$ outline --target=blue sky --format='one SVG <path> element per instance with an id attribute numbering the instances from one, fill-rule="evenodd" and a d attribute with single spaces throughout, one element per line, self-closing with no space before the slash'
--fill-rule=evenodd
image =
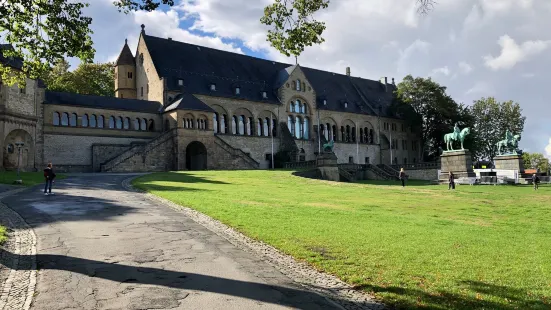
<path id="1" fill-rule="evenodd" d="M 342 73 L 348 65 L 353 75 L 376 80 L 384 76 L 395 77 L 398 82 L 407 74 L 432 78 L 448 88 L 448 93 L 457 101 L 469 104 L 481 97 L 494 96 L 500 101 L 511 100 L 519 102 L 527 119 L 521 145 L 526 151 L 547 153 L 551 159 L 551 107 L 547 101 L 548 77 L 551 70 L 551 18 L 551 1 L 541 0 L 439 0 L 434 11 L 427 16 L 416 14 L 415 0 L 340 0 L 331 2 L 330 7 L 317 17 L 327 23 L 324 44 L 308 48 L 299 59 L 301 65 Z M 177 4 L 154 12 L 139 12 L 126 15 L 118 12 L 110 0 L 94 0 L 86 13 L 93 17 L 93 38 L 97 52 L 96 62 L 114 61 L 127 37 L 132 50 L 136 46 L 141 24 L 145 24 L 148 34 L 211 47 L 291 63 L 295 60 L 284 58 L 265 42 L 266 29 L 259 22 L 264 6 L 271 0 L 176 0 Z"/>

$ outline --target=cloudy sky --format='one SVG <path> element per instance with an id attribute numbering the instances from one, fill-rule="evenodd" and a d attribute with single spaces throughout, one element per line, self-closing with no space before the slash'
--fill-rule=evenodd
<path id="1" fill-rule="evenodd" d="M 456 101 L 471 104 L 473 100 L 482 97 L 493 96 L 500 100 L 513 100 L 519 102 L 527 118 L 521 144 L 525 151 L 542 152 L 551 158 L 551 108 L 544 93 L 551 90 L 551 0 L 439 0 L 434 10 L 427 16 L 417 15 L 415 0 L 332 0 L 328 9 L 321 13 L 318 18 L 326 22 L 325 44 L 308 48 L 298 61 L 301 65 L 343 73 L 348 65 L 353 75 L 376 80 L 384 76 L 396 78 L 397 83 L 407 74 L 432 78 L 448 88 L 448 92 Z M 117 11 L 110 0 L 94 0 L 85 13 L 93 18 L 94 41 L 97 52 L 96 61 L 115 61 L 126 37 L 133 51 L 136 46 L 141 24 L 145 24 L 147 33 L 153 35 L 274 60 L 294 63 L 271 48 L 265 40 L 266 29 L 259 22 L 264 7 L 271 0 L 175 0 L 177 5 L 153 12 L 139 12 L 126 15 Z"/>

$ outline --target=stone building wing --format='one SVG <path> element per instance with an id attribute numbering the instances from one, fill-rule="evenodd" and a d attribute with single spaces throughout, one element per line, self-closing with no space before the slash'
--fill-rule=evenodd
<path id="1" fill-rule="evenodd" d="M 126 41 L 125 40 L 125 44 L 115 64 L 118 66 L 121 65 L 135 65 L 135 59 Z"/>
<path id="2" fill-rule="evenodd" d="M 135 99 L 126 99 L 111 97 L 98 96 L 59 92 L 46 91 L 45 95 L 44 104 L 65 105 L 100 109 L 105 109 L 153 113 L 160 113 L 161 103 L 154 101 L 141 100 Z"/>
<path id="3" fill-rule="evenodd" d="M 184 87 L 187 93 L 195 94 L 280 104 L 276 90 L 285 83 L 285 79 L 298 66 L 276 62 L 244 55 L 151 36 L 142 34 L 155 67 L 161 78 L 166 78 L 167 91 L 176 91 L 181 92 Z M 387 110 L 392 102 L 395 87 L 393 84 L 319 70 L 300 66 L 317 95 L 317 106 L 321 109 L 332 111 L 392 117 Z M 236 82 L 240 88 L 238 95 L 235 90 Z M 267 91 L 267 99 L 262 96 L 262 91 Z"/>

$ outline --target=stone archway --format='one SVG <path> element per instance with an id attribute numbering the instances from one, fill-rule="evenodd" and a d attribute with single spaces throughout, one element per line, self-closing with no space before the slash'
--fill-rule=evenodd
<path id="1" fill-rule="evenodd" d="M 26 171 L 34 169 L 34 142 L 31 136 L 27 131 L 20 129 L 15 129 L 6 136 L 3 147 L 4 147 L 3 166 L 6 170 L 17 170 L 18 160 L 19 158 L 19 166 L 21 170 Z M 17 145 L 18 141 L 25 143 L 21 149 L 21 153 L 19 156 L 19 151 Z"/>
<path id="2" fill-rule="evenodd" d="M 192 141 L 186 148 L 186 169 L 191 171 L 200 170 L 207 170 L 207 149 L 203 143 L 196 141 Z"/>

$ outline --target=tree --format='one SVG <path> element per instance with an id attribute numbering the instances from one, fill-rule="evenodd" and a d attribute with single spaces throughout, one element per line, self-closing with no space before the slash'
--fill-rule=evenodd
<path id="1" fill-rule="evenodd" d="M 522 156 L 523 158 L 524 168 L 527 169 L 539 169 L 540 172 L 544 172 L 546 173 L 550 170 L 551 166 L 550 167 L 549 159 L 544 156 L 543 154 L 539 153 L 529 153 L 525 152 Z"/>
<path id="2" fill-rule="evenodd" d="M 42 76 L 47 73 L 54 64 L 65 57 L 77 57 L 83 62 L 90 63 L 93 59 L 95 51 L 92 45 L 90 25 L 93 20 L 89 17 L 83 16 L 82 9 L 89 5 L 83 1 L 63 0 L 8 0 L 0 2 L 0 38 L 12 46 L 11 50 L 6 49 L 2 51 L 5 57 L 18 58 L 24 60 L 21 70 L 0 64 L 0 78 L 4 84 L 12 85 L 16 83 L 25 84 L 25 77 L 34 79 Z M 115 6 L 126 13 L 136 10 L 142 10 L 151 11 L 157 9 L 161 4 L 174 5 L 173 0 L 114 0 Z"/>
<path id="3" fill-rule="evenodd" d="M 510 130 L 513 134 L 521 134 L 523 130 L 525 118 L 521 113 L 522 111 L 519 104 L 511 101 L 501 102 L 496 101 L 493 97 L 479 99 L 475 101 L 469 112 L 474 122 L 473 130 L 476 134 L 477 138 L 474 143 L 476 151 L 473 155 L 478 159 L 492 160 L 497 153 L 496 143 L 505 138 L 506 130 Z"/>
<path id="4" fill-rule="evenodd" d="M 108 96 L 114 96 L 114 64 L 110 63 L 100 63 L 94 64 L 82 63 L 72 72 L 68 70 L 69 68 L 67 61 L 61 59 L 43 78 L 48 89 L 54 91 L 69 92 L 89 95 Z"/>
<path id="5" fill-rule="evenodd" d="M 422 139 L 424 155 L 426 161 L 434 160 L 440 153 L 439 149 L 444 147 L 443 139 L 444 135 L 453 131 L 454 124 L 457 123 L 463 127 L 468 126 L 471 121 L 470 116 L 466 107 L 462 105 L 457 104 L 451 97 L 446 94 L 446 87 L 442 86 L 428 78 L 414 78 L 409 74 L 398 84 L 396 93 L 397 97 L 391 111 L 405 118 L 408 123 L 417 131 L 422 133 Z"/>
<path id="6" fill-rule="evenodd" d="M 326 28 L 325 23 L 314 19 L 315 14 L 329 6 L 330 0 L 275 0 L 273 3 L 265 7 L 264 14 L 260 19 L 261 23 L 271 27 L 268 31 L 267 40 L 272 46 L 285 56 L 290 57 L 292 54 L 297 59 L 307 46 L 311 46 L 314 44 L 320 44 L 325 41 L 322 35 Z M 431 10 L 435 4 L 435 0 L 415 0 L 418 4 L 418 12 L 425 14 Z"/>

